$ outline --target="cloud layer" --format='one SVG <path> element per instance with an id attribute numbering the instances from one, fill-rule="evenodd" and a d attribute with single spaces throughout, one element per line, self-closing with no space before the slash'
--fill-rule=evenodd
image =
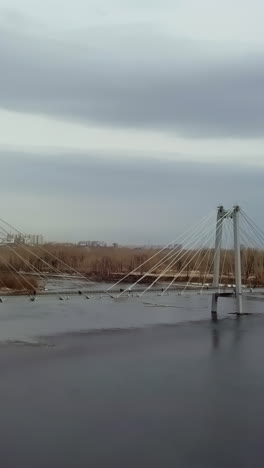
<path id="1" fill-rule="evenodd" d="M 165 129 L 184 136 L 209 138 L 214 137 L 264 137 L 264 54 L 250 55 L 246 52 L 237 54 L 223 54 L 221 49 L 206 44 L 187 40 L 178 40 L 166 34 L 142 26 L 130 28 L 92 28 L 85 33 L 81 41 L 73 37 L 61 41 L 11 32 L 8 28 L 1 28 L 0 57 L 1 64 L 0 87 L 0 104 L 2 108 L 50 115 L 63 119 L 76 120 L 110 126 L 141 128 Z"/>

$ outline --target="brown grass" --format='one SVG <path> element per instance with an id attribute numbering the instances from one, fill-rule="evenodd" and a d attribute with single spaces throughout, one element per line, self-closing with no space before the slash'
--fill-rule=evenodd
<path id="1" fill-rule="evenodd" d="M 2 290 L 23 291 L 27 291 L 31 293 L 37 288 L 38 284 L 37 278 L 28 275 L 25 277 L 19 275 L 14 273 L 6 272 L 2 271 L 0 274 L 0 287 Z"/>
<path id="2" fill-rule="evenodd" d="M 53 273 L 57 269 L 66 273 L 72 273 L 70 267 L 92 279 L 103 280 L 111 280 L 113 274 L 124 275 L 138 267 L 157 251 L 150 249 L 135 249 L 124 247 L 117 248 L 111 247 L 103 247 L 85 248 L 72 245 L 64 245 L 60 244 L 52 245 L 44 245 L 45 253 L 40 247 L 2 246 L 0 250 L 0 277 L 14 289 L 19 289 L 18 278 L 12 274 L 7 272 L 7 262 L 18 271 L 32 273 L 32 267 L 42 272 Z M 249 284 L 264 285 L 264 251 L 252 249 L 243 249 L 241 254 L 243 281 Z M 189 263 L 184 270 L 185 278 L 190 278 L 193 270 L 198 270 L 192 279 L 201 281 L 206 280 L 205 273 L 213 262 L 214 251 L 205 249 L 197 262 L 198 256 Z M 233 256 L 232 250 L 223 252 L 221 266 L 222 282 L 231 283 L 234 277 Z M 180 271 L 189 261 L 196 251 L 185 251 L 173 267 L 168 268 L 168 273 L 174 274 Z M 171 251 L 165 250 L 138 270 L 142 275 L 152 267 L 165 255 Z M 164 263 L 152 272 L 159 273 L 164 270 Z M 36 277 L 27 278 L 30 283 L 36 284 Z M 29 264 L 24 263 L 20 257 L 24 258 Z M 53 255 L 59 258 L 63 263 L 55 259 Z M 206 282 L 211 282 L 209 276 Z M 44 262 L 40 261 L 37 257 L 41 258 Z M 24 286 L 28 289 L 30 285 Z M 168 265 L 171 260 L 167 260 Z"/>

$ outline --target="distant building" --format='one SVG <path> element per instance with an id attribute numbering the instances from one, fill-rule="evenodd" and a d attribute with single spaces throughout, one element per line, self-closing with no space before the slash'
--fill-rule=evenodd
<path id="1" fill-rule="evenodd" d="M 14 244 L 15 241 L 14 236 L 10 235 L 12 234 L 7 234 L 6 239 L 3 239 L 4 243 L 10 244 Z"/>
<path id="2" fill-rule="evenodd" d="M 17 244 L 36 245 L 42 245 L 44 242 L 44 238 L 42 234 L 24 234 L 16 233 L 18 234 L 8 233 L 5 239 L 2 239 L 2 243 L 5 244 Z"/>
<path id="3" fill-rule="evenodd" d="M 78 244 L 79 247 L 106 247 L 107 245 L 108 244 L 102 241 L 79 241 Z"/>
<path id="4" fill-rule="evenodd" d="M 44 244 L 44 238 L 42 234 L 35 234 L 31 236 L 33 245 L 40 245 Z"/>

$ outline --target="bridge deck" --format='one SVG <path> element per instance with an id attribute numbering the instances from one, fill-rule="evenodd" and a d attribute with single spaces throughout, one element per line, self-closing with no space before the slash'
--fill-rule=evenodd
<path id="1" fill-rule="evenodd" d="M 144 292 L 145 288 L 141 287 L 137 287 L 139 288 L 134 288 L 130 291 L 124 291 L 125 288 L 116 288 L 109 291 L 103 289 L 97 288 L 93 289 L 91 288 L 87 289 L 79 288 L 81 289 L 55 290 L 50 290 L 46 291 L 42 290 L 36 291 L 36 296 L 40 297 L 57 296 L 74 296 L 78 295 L 97 296 L 117 296 L 121 294 L 121 297 L 127 295 L 133 296 L 135 294 L 139 294 Z M 175 293 L 180 295 L 184 292 L 185 293 L 192 293 L 203 294 L 207 295 L 216 294 L 220 297 L 234 296 L 234 292 L 232 288 L 221 288 L 223 289 L 210 288 L 201 290 L 201 287 L 197 288 L 189 287 L 185 289 L 183 287 L 175 286 L 168 292 L 164 292 L 165 288 L 160 287 L 152 288 L 146 293 L 164 293 L 164 296 L 171 293 Z M 14 292 L 7 291 L 0 293 L 0 296 L 4 297 L 8 297 L 27 296 L 32 294 L 30 291 L 26 292 Z"/>

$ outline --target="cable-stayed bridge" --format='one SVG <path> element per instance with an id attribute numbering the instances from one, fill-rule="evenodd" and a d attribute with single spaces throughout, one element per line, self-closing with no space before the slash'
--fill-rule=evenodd
<path id="1" fill-rule="evenodd" d="M 57 296 L 61 300 L 65 300 L 76 294 L 88 299 L 95 298 L 110 297 L 115 300 L 137 297 L 141 298 L 145 295 L 151 293 L 163 296 L 174 294 L 177 302 L 177 295 L 194 294 L 212 295 L 211 313 L 213 319 L 217 318 L 217 307 L 219 297 L 235 297 L 237 304 L 237 314 L 243 314 L 243 296 L 263 298 L 261 291 L 253 286 L 262 285 L 260 277 L 264 278 L 264 232 L 239 206 L 235 205 L 228 210 L 221 206 L 211 212 L 173 241 L 154 253 L 142 263 L 129 272 L 124 273 L 115 283 L 103 288 L 92 282 L 88 277 L 72 267 L 48 250 L 47 246 L 39 246 L 36 250 L 21 242 L 19 250 L 7 244 L 6 248 L 19 264 L 24 264 L 24 270 L 18 268 L 15 261 L 11 262 L 9 258 L 0 251 L 0 267 L 16 278 L 21 284 L 20 294 L 28 294 L 31 302 L 49 295 Z M 4 237 L 11 231 L 19 234 L 19 238 L 23 240 L 23 234 L 16 228 L 4 220 L 0 218 L 0 236 Z M 51 282 L 53 277 L 69 283 L 73 282 L 75 287 L 54 288 L 44 287 Z M 14 292 L 5 290 L 4 275 L 1 280 L 2 284 L 2 294 L 0 300 L 4 302 L 4 296 L 12 296 Z M 32 283 L 32 277 L 37 277 L 43 287 L 39 288 Z M 253 258 L 253 252 L 259 252 L 259 258 Z M 255 270 L 253 276 L 253 265 Z"/>

